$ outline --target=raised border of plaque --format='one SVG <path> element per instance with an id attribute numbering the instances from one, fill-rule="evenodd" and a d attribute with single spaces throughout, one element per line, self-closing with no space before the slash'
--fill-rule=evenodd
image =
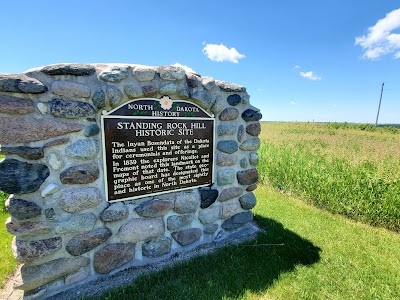
<path id="1" fill-rule="evenodd" d="M 214 184 L 214 168 L 215 118 L 194 103 L 182 100 L 173 100 L 166 96 L 159 98 L 142 98 L 129 101 L 110 111 L 103 111 L 101 117 L 104 175 L 106 200 L 110 202 L 129 200 L 161 194 L 208 186 Z"/>

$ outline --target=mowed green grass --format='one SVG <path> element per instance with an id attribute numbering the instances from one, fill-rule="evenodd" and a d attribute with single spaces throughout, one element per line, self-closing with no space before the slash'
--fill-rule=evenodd
<path id="1" fill-rule="evenodd" d="M 344 124 L 284 123 L 262 123 L 262 145 L 259 151 L 260 160 L 259 171 L 262 182 L 284 192 L 289 193 L 317 206 L 375 226 L 382 226 L 400 233 L 400 130 L 393 127 L 387 128 L 376 128 L 372 126 L 360 126 Z"/>

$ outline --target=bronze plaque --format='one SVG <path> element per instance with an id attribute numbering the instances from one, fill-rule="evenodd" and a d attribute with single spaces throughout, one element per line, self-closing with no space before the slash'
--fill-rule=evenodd
<path id="1" fill-rule="evenodd" d="M 101 116 L 103 140 L 103 149 L 106 197 L 108 201 L 115 201 L 128 200 L 141 197 L 211 185 L 213 181 L 214 139 L 214 118 L 195 104 L 180 100 L 172 100 L 165 96 L 160 99 L 146 99 L 132 100 Z"/>

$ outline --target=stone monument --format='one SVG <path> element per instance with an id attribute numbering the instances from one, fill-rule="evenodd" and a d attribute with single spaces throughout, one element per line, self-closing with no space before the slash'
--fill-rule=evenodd
<path id="1" fill-rule="evenodd" d="M 11 216 L 6 222 L 6 230 L 14 235 L 12 247 L 16 260 L 22 264 L 20 282 L 15 288 L 24 290 L 26 295 L 34 294 L 46 297 L 80 284 L 134 266 L 140 266 L 165 260 L 180 252 L 191 251 L 201 245 L 222 241 L 232 234 L 251 224 L 256 199 L 252 191 L 257 187 L 258 174 L 257 169 L 261 113 L 249 103 L 249 97 L 244 87 L 187 72 L 183 68 L 172 66 L 155 67 L 126 64 L 59 64 L 33 69 L 21 74 L 0 74 L 0 135 L 1 153 L 7 157 L 0 164 L 0 189 L 12 195 L 6 200 L 6 208 Z"/>

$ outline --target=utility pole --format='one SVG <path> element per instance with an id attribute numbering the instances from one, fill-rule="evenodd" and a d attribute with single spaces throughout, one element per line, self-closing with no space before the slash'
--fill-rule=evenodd
<path id="1" fill-rule="evenodd" d="M 381 103 L 383 91 L 384 85 L 384 81 L 382 84 L 381 90 L 379 103 L 377 115 L 376 120 L 375 126 L 377 126 L 378 122 L 379 115 Z"/>

